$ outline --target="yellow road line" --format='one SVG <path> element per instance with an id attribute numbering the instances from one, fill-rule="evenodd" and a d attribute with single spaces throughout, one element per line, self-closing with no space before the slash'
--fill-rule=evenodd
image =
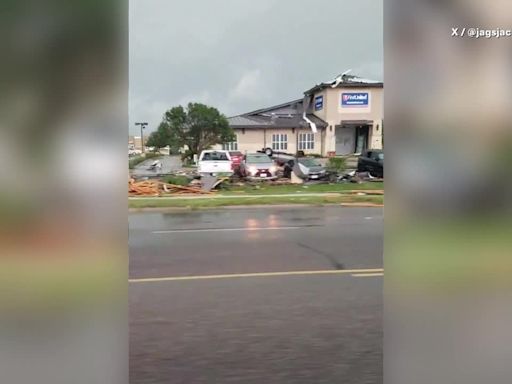
<path id="1" fill-rule="evenodd" d="M 358 273 L 356 274 L 352 274 L 353 277 L 371 277 L 382 276 L 385 274 L 383 273 Z"/>
<path id="2" fill-rule="evenodd" d="M 325 275 L 348 274 L 361 274 L 382 273 L 384 269 L 380 268 L 375 269 L 363 269 L 341 270 L 328 270 L 306 271 L 267 272 L 259 273 L 232 274 L 214 275 L 185 276 L 149 278 L 129 279 L 129 283 L 145 283 L 156 282 L 171 281 L 194 280 L 221 279 L 237 278 L 258 277 L 294 276 L 295 275 L 301 276 L 310 275 Z"/>

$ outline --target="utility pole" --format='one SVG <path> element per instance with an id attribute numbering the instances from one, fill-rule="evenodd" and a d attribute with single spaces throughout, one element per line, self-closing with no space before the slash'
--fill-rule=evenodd
<path id="1" fill-rule="evenodd" d="M 143 131 L 148 124 L 147 122 L 136 122 L 135 124 L 136 126 L 140 126 L 141 132 L 141 147 L 142 153 L 145 153 L 145 147 L 144 142 Z"/>

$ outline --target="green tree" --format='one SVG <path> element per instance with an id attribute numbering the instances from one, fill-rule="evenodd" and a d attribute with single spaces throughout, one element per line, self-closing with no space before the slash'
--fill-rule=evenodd
<path id="1" fill-rule="evenodd" d="M 233 141 L 235 137 L 234 133 L 228 122 L 226 117 L 220 113 L 217 109 L 200 103 L 189 103 L 186 109 L 181 106 L 173 107 L 164 114 L 163 120 L 158 129 L 162 136 L 172 148 L 188 146 L 188 150 L 185 157 L 191 158 L 194 154 L 199 154 L 202 150 L 207 149 L 216 144 Z"/>
<path id="2" fill-rule="evenodd" d="M 158 131 L 155 131 L 150 134 L 145 142 L 145 145 L 149 147 L 155 147 L 155 150 L 165 147 L 170 144 L 170 138 L 167 132 L 166 127 L 161 124 L 160 125 L 157 130 Z"/>

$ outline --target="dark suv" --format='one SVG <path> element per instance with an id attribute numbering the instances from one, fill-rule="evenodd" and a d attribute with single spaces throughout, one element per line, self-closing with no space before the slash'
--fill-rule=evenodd
<path id="1" fill-rule="evenodd" d="M 361 154 L 358 160 L 357 169 L 358 172 L 369 172 L 372 176 L 379 177 L 383 177 L 384 175 L 383 166 L 384 168 L 384 154 L 382 150 L 367 150 Z"/>

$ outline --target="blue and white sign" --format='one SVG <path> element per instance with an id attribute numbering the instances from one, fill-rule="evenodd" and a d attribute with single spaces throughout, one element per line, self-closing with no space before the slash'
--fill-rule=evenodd
<path id="1" fill-rule="evenodd" d="M 365 92 L 366 93 L 342 93 L 341 98 L 341 106 L 344 107 L 368 107 L 369 105 L 369 93 Z"/>
<path id="2" fill-rule="evenodd" d="M 321 95 L 316 97 L 315 98 L 315 111 L 322 110 L 323 108 L 323 96 Z"/>

